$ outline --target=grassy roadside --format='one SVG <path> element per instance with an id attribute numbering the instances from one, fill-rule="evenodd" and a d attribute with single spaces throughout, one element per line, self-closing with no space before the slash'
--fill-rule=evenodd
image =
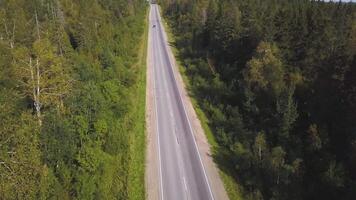
<path id="1" fill-rule="evenodd" d="M 191 102 L 192 102 L 194 109 L 201 123 L 203 129 L 206 135 L 208 141 L 212 149 L 217 149 L 218 145 L 214 136 L 209 126 L 209 120 L 197 102 L 191 89 L 191 85 L 190 80 L 185 71 L 185 69 L 182 65 L 181 61 L 180 61 L 178 56 L 179 50 L 173 45 L 170 46 L 176 59 L 176 63 L 178 66 L 179 70 L 189 94 Z M 240 189 L 238 184 L 234 181 L 232 177 L 225 173 L 221 170 L 219 170 L 220 176 L 224 184 L 226 192 L 231 200 L 239 200 L 243 199 L 243 195 Z M 162 15 L 162 19 L 167 35 L 169 44 L 175 44 L 175 37 L 171 28 L 165 20 Z M 162 13 L 161 8 L 160 11 Z"/>
<path id="2" fill-rule="evenodd" d="M 146 198 L 144 179 L 145 175 L 145 162 L 146 140 L 145 112 L 146 78 L 146 63 L 147 51 L 148 29 L 148 11 L 149 7 L 147 7 L 145 15 L 144 24 L 144 29 L 138 50 L 138 61 L 135 66 L 138 72 L 138 79 L 136 85 L 132 89 L 136 90 L 132 95 L 132 99 L 131 114 L 129 117 L 129 123 L 133 124 L 133 129 L 129 132 L 130 136 L 130 143 L 129 147 L 130 157 L 128 173 L 128 184 L 127 188 L 128 194 L 128 199 L 133 200 L 142 200 Z"/>

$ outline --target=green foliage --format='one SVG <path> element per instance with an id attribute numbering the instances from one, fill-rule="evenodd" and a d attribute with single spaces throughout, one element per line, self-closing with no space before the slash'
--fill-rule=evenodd
<path id="1" fill-rule="evenodd" d="M 6 0 L 0 2 L 0 163 L 0 199 L 132 199 L 130 192 L 137 192 L 136 196 L 144 196 L 144 190 L 132 189 L 138 185 L 128 184 L 131 168 L 143 169 L 144 159 L 132 161 L 134 153 L 128 149 L 141 145 L 138 153 L 143 155 L 144 149 L 143 139 L 135 136 L 144 134 L 144 129 L 134 127 L 132 121 L 136 120 L 137 126 L 144 126 L 144 118 L 136 118 L 136 110 L 131 109 L 137 102 L 139 107 L 144 107 L 143 96 L 135 95 L 139 92 L 138 85 L 144 85 L 144 81 L 141 77 L 145 71 L 143 66 L 135 67 L 136 63 L 141 62 L 138 58 L 138 50 L 145 24 L 146 4 L 140 1 L 89 0 L 91 1 L 52 0 L 42 1 Z M 144 171 L 139 170 L 136 179 L 143 177 Z"/>
<path id="2" fill-rule="evenodd" d="M 35 198 L 37 194 L 37 190 L 35 186 L 39 183 L 38 177 L 42 177 L 42 166 L 40 156 L 40 152 L 38 136 L 39 132 L 38 127 L 30 113 L 26 112 L 19 114 L 17 112 L 17 107 L 11 99 L 16 97 L 10 94 L 8 96 L 4 90 L 0 101 L 2 106 L 1 119 L 0 140 L 1 138 L 0 155 L 0 193 L 2 194 L 2 198 L 9 199 Z"/>
<path id="3" fill-rule="evenodd" d="M 245 81 L 246 81 L 248 85 L 251 89 L 262 90 L 267 90 L 267 92 L 271 93 L 277 96 L 281 93 L 282 88 L 285 86 L 284 83 L 285 70 L 284 69 L 282 63 L 278 57 L 278 51 L 276 47 L 264 42 L 262 42 L 257 48 L 255 56 L 247 63 L 247 67 L 244 72 Z"/>

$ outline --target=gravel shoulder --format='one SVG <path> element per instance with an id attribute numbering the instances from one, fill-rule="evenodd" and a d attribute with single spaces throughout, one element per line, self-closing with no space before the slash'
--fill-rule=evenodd
<path id="1" fill-rule="evenodd" d="M 148 36 L 147 54 L 146 89 L 146 139 L 147 143 L 146 158 L 146 170 L 145 175 L 146 199 L 151 200 L 155 200 L 159 199 L 159 180 L 157 150 L 157 146 L 156 123 L 154 95 L 154 91 L 153 72 L 151 57 L 152 47 L 151 34 L 151 30 L 149 27 Z M 151 25 L 147 22 L 148 26 Z"/>

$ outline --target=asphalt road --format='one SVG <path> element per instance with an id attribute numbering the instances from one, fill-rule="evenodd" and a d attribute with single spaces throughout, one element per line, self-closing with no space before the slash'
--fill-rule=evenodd
<path id="1" fill-rule="evenodd" d="M 156 119 L 158 163 L 159 169 L 160 199 L 169 200 L 205 200 L 214 199 L 206 173 L 198 151 L 197 145 L 192 132 L 191 123 L 187 116 L 186 109 L 182 102 L 181 96 L 173 69 L 174 62 L 169 59 L 168 47 L 164 35 L 164 31 L 159 12 L 158 6 L 152 3 L 149 16 L 150 40 L 151 51 L 147 53 L 152 62 L 153 71 L 154 87 L 155 115 Z"/>

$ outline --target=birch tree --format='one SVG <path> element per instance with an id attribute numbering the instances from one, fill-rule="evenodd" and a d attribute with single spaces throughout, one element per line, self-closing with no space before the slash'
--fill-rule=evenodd
<path id="1" fill-rule="evenodd" d="M 48 106 L 55 106 L 60 109 L 63 107 L 63 99 L 69 90 L 71 81 L 70 80 L 68 71 L 64 65 L 64 59 L 55 54 L 55 49 L 47 38 L 39 39 L 34 42 L 32 49 L 20 48 L 16 50 L 14 62 L 17 78 L 19 85 L 23 94 L 31 99 L 33 107 L 38 119 L 39 124 L 42 125 L 42 109 Z"/>
<path id="2" fill-rule="evenodd" d="M 255 139 L 255 141 L 253 147 L 253 149 L 255 157 L 257 157 L 259 162 L 261 162 L 263 160 L 263 156 L 266 154 L 267 154 L 268 149 L 265 137 L 265 134 L 263 132 L 259 132 Z"/>

